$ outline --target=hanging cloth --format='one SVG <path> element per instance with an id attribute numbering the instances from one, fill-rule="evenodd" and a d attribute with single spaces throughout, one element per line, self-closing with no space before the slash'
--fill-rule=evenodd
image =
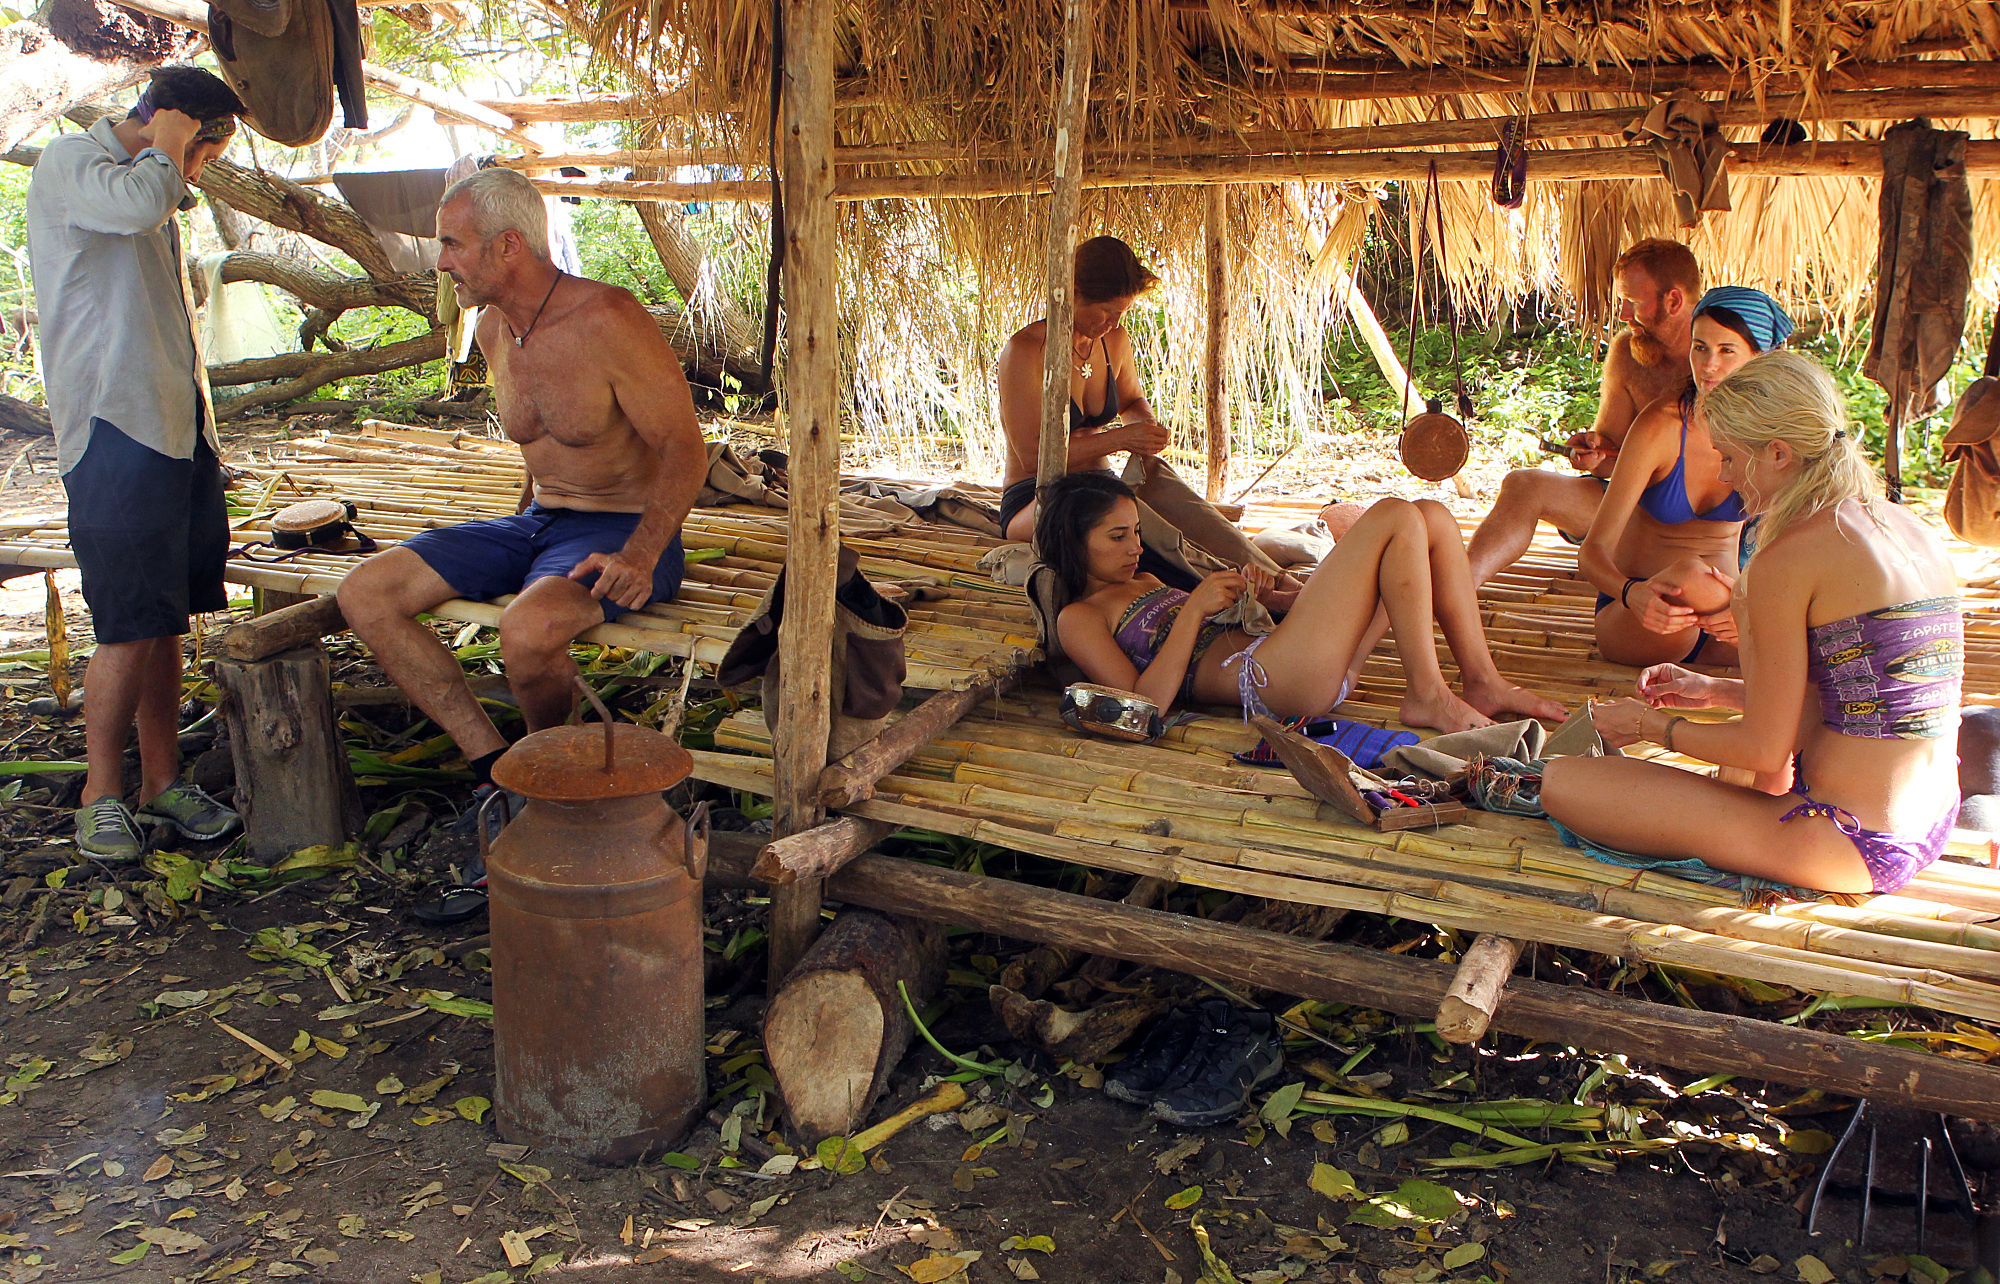
<path id="1" fill-rule="evenodd" d="M 1624 135 L 1629 142 L 1649 144 L 1673 193 L 1680 227 L 1698 227 L 1702 212 L 1731 210 L 1727 179 L 1728 142 L 1722 137 L 1715 112 L 1711 104 L 1691 93 L 1671 94 L 1625 128 Z"/>
<path id="2" fill-rule="evenodd" d="M 367 119 L 357 0 L 211 0 L 208 11 L 210 41 L 225 77 L 247 106 L 247 121 L 263 135 L 283 145 L 297 147 L 317 141 L 330 126 L 336 94 L 342 106 L 345 126 L 365 130 Z"/>
<path id="3" fill-rule="evenodd" d="M 1965 168 L 1966 132 L 1932 129 L 1924 119 L 1900 123 L 1887 130 L 1882 141 L 1883 178 L 1879 208 L 1879 243 L 1871 343 L 1862 369 L 1895 398 L 1900 382 L 1907 415 L 1924 415 L 1936 406 L 1935 388 L 1955 359 L 1963 334 L 1972 263 L 1972 206 Z"/>

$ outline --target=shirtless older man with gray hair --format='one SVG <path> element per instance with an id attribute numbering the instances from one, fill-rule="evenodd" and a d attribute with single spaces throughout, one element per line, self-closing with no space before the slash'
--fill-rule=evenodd
<path id="1" fill-rule="evenodd" d="M 502 428 L 521 448 L 529 477 L 517 515 L 427 531 L 373 557 L 345 578 L 338 595 L 343 614 L 392 681 L 453 738 L 484 786 L 506 742 L 470 690 L 455 656 L 416 617 L 455 597 L 484 600 L 517 593 L 501 615 L 498 632 L 508 681 L 531 732 L 564 722 L 575 698 L 570 643 L 591 626 L 677 594 L 684 566 L 679 533 L 704 474 L 705 451 L 680 363 L 651 315 L 624 289 L 563 273 L 549 259 L 543 197 L 519 172 L 496 168 L 479 171 L 448 189 L 438 209 L 439 269 L 452 277 L 461 306 L 483 306 L 475 336 L 489 364 Z"/>

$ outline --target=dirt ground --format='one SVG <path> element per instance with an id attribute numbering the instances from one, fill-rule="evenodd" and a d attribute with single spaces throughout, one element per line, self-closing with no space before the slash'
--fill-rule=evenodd
<path id="1" fill-rule="evenodd" d="M 436 931 L 407 917 L 468 848 L 434 829 L 321 859 L 291 882 L 186 843 L 141 867 L 74 864 L 68 809 L 81 782 L 74 776 L 31 776 L 0 806 L 0 1279 L 14 1284 L 291 1278 L 354 1283 L 489 1284 L 526 1279 L 1048 1281 L 1606 1284 L 1758 1280 L 1970 1280 L 1970 1229 L 1938 1208 L 1921 1258 L 1908 1209 L 1878 1208 L 1865 1251 L 1856 1241 L 1857 1199 L 1832 1195 L 1818 1237 L 1804 1234 L 1800 1206 L 1851 1104 L 1746 1081 L 1694 1084 L 1682 1073 L 1501 1037 L 1471 1053 L 1381 1013 L 1257 996 L 1314 1033 L 1292 1039 L 1287 1065 L 1237 1122 L 1198 1131 L 1164 1126 L 1100 1093 L 1101 1068 L 1061 1067 L 1010 1041 L 986 1003 L 985 986 L 1025 944 L 971 933 L 952 938 L 951 983 L 931 1025 L 944 1047 L 1013 1069 L 969 1084 L 968 1106 L 906 1127 L 852 1172 L 791 1150 L 760 1053 L 762 902 L 739 891 L 711 891 L 706 904 L 708 1110 L 668 1160 L 612 1169 L 502 1144 L 495 1132 L 486 953 L 458 948 L 485 930 L 483 919 Z M 1585 1131 L 1508 1124 L 1533 1142 L 1582 1143 L 1582 1151 L 1500 1171 L 1432 1165 L 1484 1155 L 1458 1114 L 1477 1102 L 1532 1098 L 1589 1116 Z M 47 674 L 18 662 L 0 669 L 2 757 L 53 760 L 81 756 L 80 722 L 27 709 L 48 692 Z M 1542 980 L 1610 983 L 1669 1001 L 1669 982 L 1698 1002 L 1786 1016 L 1802 997 L 1746 993 L 1701 977 L 1630 973 L 1601 958 L 1538 958 Z M 42 582 L 33 578 L 0 589 L 0 628 L 10 652 L 41 646 Z M 1423 926 L 1350 915 L 1335 937 L 1434 955 L 1459 943 Z M 442 821 L 464 803 L 464 784 L 369 785 L 363 799 L 378 815 L 408 797 Z M 925 1095 L 953 1067 L 921 1044 L 902 1063 L 875 1119 Z M 1292 1085 L 1427 1109 L 1405 1119 L 1322 1113 Z M 1190 999 L 1204 992 L 1196 979 L 1123 970 L 1100 988 Z M 1923 1121 L 1891 1115 L 1882 1133 L 1887 1184 L 1910 1181 L 1905 1144 Z M 8 514 L 61 500 L 50 473 L 17 475 L 0 496 Z M 213 729 L 196 702 L 182 748 L 228 787 Z M 336 649 L 336 679 L 365 686 L 381 680 L 350 645 Z M 400 710 L 368 706 L 371 735 L 418 735 Z M 1171 907 L 1215 914 L 1222 906 L 1188 891 Z M 68 592 L 72 633 L 87 639 L 87 618 Z"/>

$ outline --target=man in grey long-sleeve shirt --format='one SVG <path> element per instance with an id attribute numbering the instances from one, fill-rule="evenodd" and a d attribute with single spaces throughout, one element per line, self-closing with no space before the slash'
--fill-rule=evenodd
<path id="1" fill-rule="evenodd" d="M 239 818 L 179 775 L 177 738 L 183 637 L 192 612 L 223 609 L 228 534 L 218 451 L 196 342 L 175 213 L 193 202 L 187 186 L 227 144 L 244 105 L 223 81 L 195 67 L 159 68 L 130 115 L 52 140 L 35 165 L 28 195 L 28 243 L 40 323 L 42 371 L 69 505 L 69 530 L 98 644 L 85 679 L 88 776 L 76 820 L 78 848 L 101 859 L 132 860 L 144 850 L 139 824 L 168 825 L 197 840 L 220 838 L 238 827 Z M 142 777 L 136 814 L 124 801 L 123 757 L 137 725 Z"/>

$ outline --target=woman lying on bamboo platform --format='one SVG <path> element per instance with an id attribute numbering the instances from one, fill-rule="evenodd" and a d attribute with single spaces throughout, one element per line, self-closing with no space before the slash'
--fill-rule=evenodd
<path id="1" fill-rule="evenodd" d="M 1776 796 L 1657 763 L 1625 758 L 1559 758 L 1547 764 L 1541 801 L 1548 814 L 1592 843 L 1644 855 L 1697 857 L 1715 868 L 1833 892 L 1893 892 L 1938 857 L 1959 803 L 1955 760 L 1964 648 L 1956 578 L 1941 541 L 1923 521 L 1881 497 L 1880 481 L 1865 459 L 1831 377 L 1806 356 L 1782 351 L 1754 361 L 1705 394 L 1705 413 L 1722 458 L 1722 476 L 1762 518 L 1760 546 L 1735 586 L 1735 612 L 1741 625 L 1743 678 L 1726 681 L 1667 664 L 1645 670 L 1639 695 L 1595 708 L 1594 725 L 1612 745 L 1647 740 L 1697 759 L 1790 781 L 1790 793 Z M 1739 722 L 1690 722 L 1675 709 L 1741 709 Z"/>
<path id="2" fill-rule="evenodd" d="M 1718 476 L 1718 459 L 1698 407 L 1699 397 L 1758 354 L 1781 345 L 1794 328 L 1790 319 L 1768 294 L 1741 287 L 1717 287 L 1704 294 L 1693 312 L 1690 360 L 1693 381 L 1678 398 L 1663 398 L 1641 413 L 1626 438 L 1579 557 L 1579 570 L 1598 590 L 1594 632 L 1601 656 L 1615 663 L 1644 665 L 1667 661 L 1736 664 L 1735 628 L 1728 615 L 1729 587 L 1736 573 L 1744 510 L 1738 496 Z"/>
<path id="3" fill-rule="evenodd" d="M 1358 645 L 1380 602 L 1387 609 L 1409 686 L 1397 715 L 1405 725 L 1452 731 L 1484 726 L 1501 713 L 1561 720 L 1562 706 L 1504 681 L 1487 648 L 1457 523 L 1440 504 L 1384 499 L 1370 508 L 1315 570 L 1274 632 L 1257 638 L 1210 620 L 1253 587 L 1247 576 L 1234 570 L 1213 573 L 1187 594 L 1141 572 L 1137 506 L 1131 488 L 1108 474 L 1084 471 L 1061 478 L 1046 490 L 1035 536 L 1040 558 L 1054 570 L 1067 603 L 1056 618 L 1061 647 L 1093 682 L 1138 692 L 1165 710 L 1176 702 L 1240 703 L 1246 712 L 1291 717 L 1323 715 L 1346 698 L 1361 664 Z M 1434 615 L 1460 667 L 1464 699 L 1452 692 L 1440 672 L 1432 631 Z"/>

